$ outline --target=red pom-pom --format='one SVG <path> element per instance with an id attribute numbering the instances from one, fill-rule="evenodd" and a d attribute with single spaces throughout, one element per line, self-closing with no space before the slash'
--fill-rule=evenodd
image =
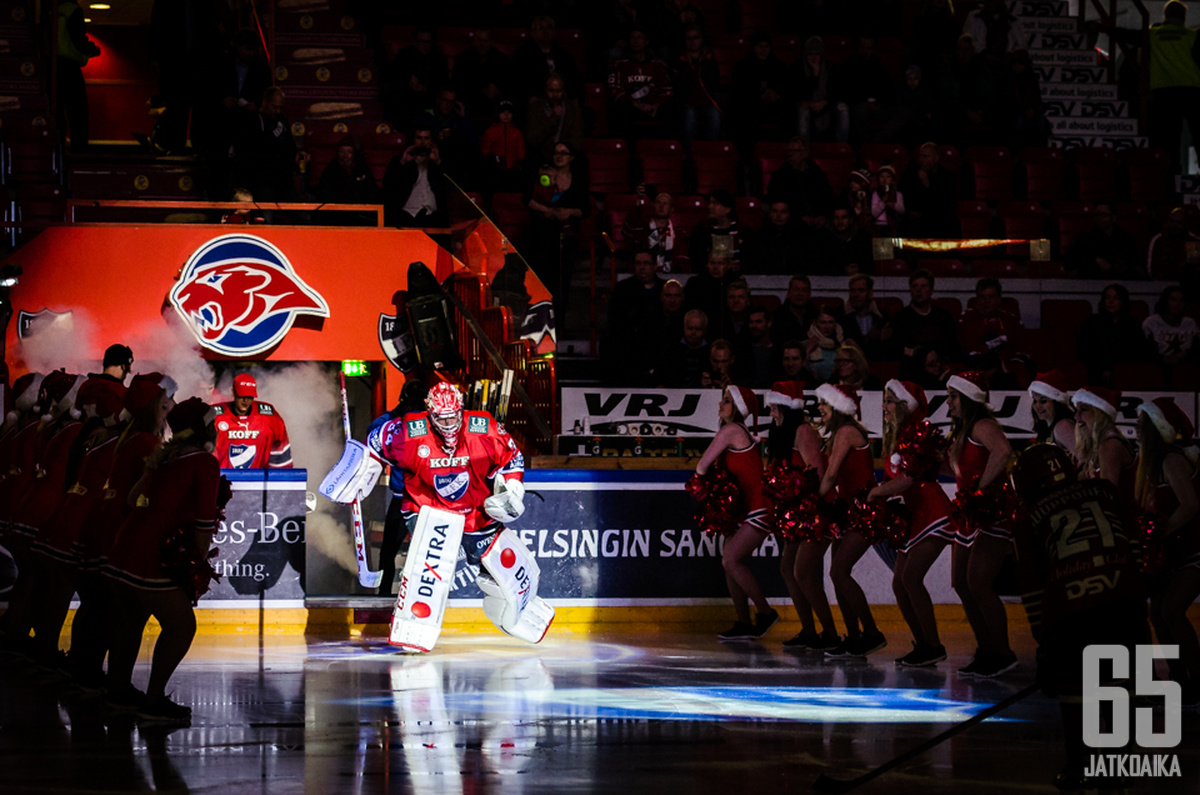
<path id="1" fill-rule="evenodd" d="M 902 500 L 896 499 L 883 501 L 867 502 L 866 497 L 867 492 L 863 491 L 855 497 L 850 507 L 847 530 L 861 535 L 873 544 L 887 542 L 896 548 L 902 547 L 907 540 L 910 529 L 910 515 Z"/>
<path id="2" fill-rule="evenodd" d="M 181 526 L 172 531 L 164 540 L 161 548 L 163 567 L 172 582 L 186 591 L 191 597 L 193 605 L 198 604 L 198 599 L 208 592 L 212 581 L 221 579 L 221 575 L 215 571 L 209 560 L 218 557 L 219 549 L 213 548 L 205 556 L 201 556 L 196 546 L 195 531 L 189 527 Z"/>
<path id="3" fill-rule="evenodd" d="M 935 478 L 944 454 L 945 440 L 941 430 L 924 420 L 907 423 L 898 434 L 896 451 L 893 455 L 893 461 L 898 471 L 920 481 L 927 481 Z"/>
<path id="4" fill-rule="evenodd" d="M 820 483 L 815 468 L 809 467 L 801 469 L 779 465 L 771 465 L 764 477 L 764 491 L 770 500 L 768 522 L 773 529 L 786 540 L 815 541 L 825 538 L 829 528 L 817 512 L 817 495 Z"/>
<path id="5" fill-rule="evenodd" d="M 965 535 L 973 533 L 981 528 L 1000 526 L 1011 521 L 1017 505 L 1015 497 L 1006 479 L 998 479 L 983 489 L 978 488 L 962 491 L 956 495 L 951 511 L 951 519 L 955 526 Z"/>
<path id="6" fill-rule="evenodd" d="M 699 509 L 696 515 L 697 524 L 704 532 L 725 535 L 732 534 L 742 521 L 745 512 L 742 505 L 742 498 L 736 482 L 728 473 L 721 470 L 714 470 L 706 476 L 693 475 L 684 488 L 699 502 Z"/>

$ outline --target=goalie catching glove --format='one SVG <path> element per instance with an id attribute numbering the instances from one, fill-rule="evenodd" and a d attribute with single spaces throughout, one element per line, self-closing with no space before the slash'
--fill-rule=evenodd
<path id="1" fill-rule="evenodd" d="M 495 481 L 494 495 L 486 498 L 483 503 L 484 510 L 490 518 L 503 524 L 511 523 L 521 516 L 525 509 L 523 500 L 525 489 L 523 482 L 516 479 L 506 479 L 498 476 Z"/>
<path id="2" fill-rule="evenodd" d="M 382 472 L 382 464 L 372 451 L 365 445 L 351 438 L 347 443 L 341 458 L 325 477 L 319 488 L 319 492 L 331 501 L 342 504 L 349 504 L 367 497 L 371 492 L 378 481 Z"/>

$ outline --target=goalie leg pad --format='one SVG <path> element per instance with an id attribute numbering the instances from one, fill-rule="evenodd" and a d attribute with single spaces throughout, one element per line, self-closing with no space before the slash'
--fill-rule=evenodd
<path id="1" fill-rule="evenodd" d="M 483 608 L 486 615 L 502 631 L 531 643 L 538 643 L 543 639 L 553 621 L 555 612 L 549 604 L 537 596 L 540 572 L 536 559 L 513 530 L 503 529 L 496 535 L 491 544 L 481 557 L 481 564 L 488 576 L 481 576 L 476 582 L 484 593 Z"/>
<path id="2" fill-rule="evenodd" d="M 347 504 L 370 495 L 382 472 L 382 464 L 372 451 L 365 445 L 353 439 L 348 439 L 342 456 L 325 477 L 319 487 L 319 492 L 328 499 L 336 503 Z"/>
<path id="3" fill-rule="evenodd" d="M 463 516 L 425 506 L 420 509 L 400 582 L 398 599 L 394 608 L 388 643 L 409 651 L 426 652 L 431 651 L 440 635 L 446 602 L 451 589 L 465 521 Z"/>

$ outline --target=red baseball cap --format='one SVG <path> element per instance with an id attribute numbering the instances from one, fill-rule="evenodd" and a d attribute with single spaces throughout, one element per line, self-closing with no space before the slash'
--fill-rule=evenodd
<path id="1" fill-rule="evenodd" d="M 257 386 L 255 378 L 248 374 L 241 374 L 235 377 L 233 385 L 233 393 L 234 397 L 257 397 Z"/>

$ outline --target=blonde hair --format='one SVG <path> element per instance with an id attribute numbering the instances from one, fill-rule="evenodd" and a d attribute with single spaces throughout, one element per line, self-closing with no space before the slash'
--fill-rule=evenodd
<path id="1" fill-rule="evenodd" d="M 908 404 L 902 400 L 898 399 L 891 390 L 885 390 L 885 401 L 889 395 L 894 401 L 893 419 L 888 420 L 885 414 L 883 425 L 882 457 L 886 462 L 897 449 L 899 431 L 909 421 L 911 414 Z"/>
<path id="2" fill-rule="evenodd" d="M 869 369 L 867 361 L 861 349 L 858 345 L 852 342 L 847 342 L 836 349 L 835 354 L 835 359 L 843 356 L 852 360 L 855 374 L 857 379 L 853 385 L 857 390 L 864 383 L 869 375 Z"/>
<path id="3" fill-rule="evenodd" d="M 1091 412 L 1094 418 L 1090 429 L 1085 425 L 1076 424 L 1076 457 L 1080 463 L 1082 477 L 1093 477 L 1100 467 L 1100 450 L 1103 442 L 1117 432 L 1116 426 L 1112 418 L 1104 412 L 1093 407 Z"/>
<path id="4" fill-rule="evenodd" d="M 1160 433 L 1148 416 L 1144 413 L 1138 418 L 1137 433 L 1139 448 L 1138 462 L 1135 478 L 1135 503 L 1143 509 L 1153 508 L 1156 489 L 1163 480 L 1163 463 L 1167 455 L 1171 450 L 1171 445 L 1163 439 Z"/>

